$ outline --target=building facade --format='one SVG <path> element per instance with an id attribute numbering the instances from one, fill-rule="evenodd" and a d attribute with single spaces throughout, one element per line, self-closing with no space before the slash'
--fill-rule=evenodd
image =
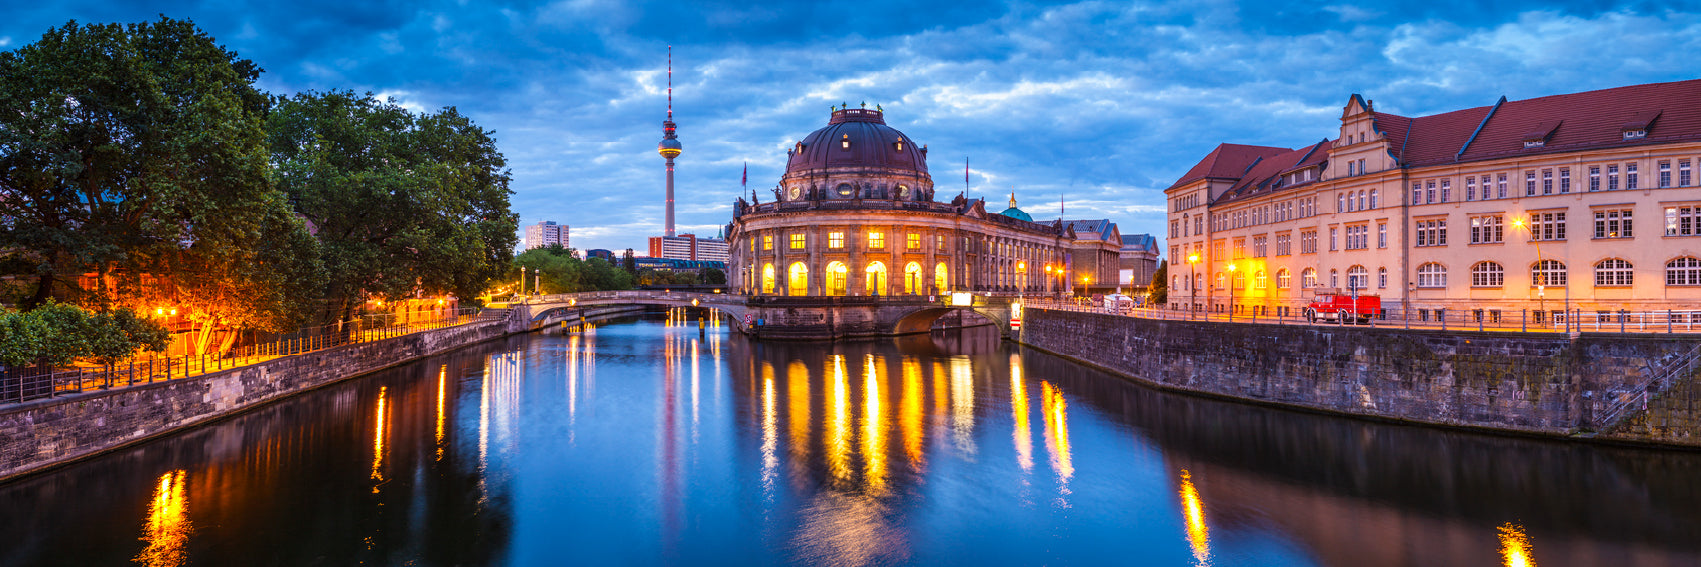
<path id="1" fill-rule="evenodd" d="M 984 201 L 960 195 L 948 203 L 935 201 L 933 183 L 926 166 L 927 149 L 885 124 L 882 110 L 836 108 L 827 126 L 813 132 L 789 149 L 787 168 L 770 202 L 737 200 L 727 233 L 731 246 L 729 267 L 730 287 L 750 294 L 800 296 L 855 296 L 934 295 L 954 291 L 1012 294 L 1062 293 L 1069 290 L 1070 242 L 1062 223 L 1036 223 L 1014 206 L 1002 213 L 988 213 Z"/>
<path id="2" fill-rule="evenodd" d="M 1095 292 L 1112 291 L 1121 285 L 1120 275 L 1121 265 L 1120 255 L 1122 238 L 1116 224 L 1106 219 L 1062 220 L 1071 238 L 1071 249 L 1074 260 L 1070 276 L 1075 286 Z"/>
<path id="3" fill-rule="evenodd" d="M 1532 322 L 1554 322 L 1570 309 L 1591 320 L 1618 312 L 1701 308 L 1701 196 L 1696 169 L 1701 166 L 1701 80 L 1641 85 L 1515 101 L 1414 118 L 1380 112 L 1358 94 L 1348 97 L 1335 138 L 1297 149 L 1222 144 L 1168 189 L 1171 306 L 1243 313 L 1294 314 L 1317 292 L 1377 294 L 1386 308 L 1407 307 L 1417 316 L 1461 312 L 1490 320 L 1527 313 Z"/>
<path id="4" fill-rule="evenodd" d="M 1119 251 L 1120 267 L 1119 280 L 1125 289 L 1144 289 L 1151 285 L 1153 275 L 1158 268 L 1160 255 L 1159 245 L 1155 237 L 1148 234 L 1122 235 L 1122 244 Z"/>
<path id="5" fill-rule="evenodd" d="M 649 256 L 656 258 L 724 262 L 728 261 L 728 242 L 720 238 L 699 238 L 690 233 L 674 236 L 650 237 L 649 242 Z"/>
<path id="6" fill-rule="evenodd" d="M 569 247 L 569 227 L 565 225 L 560 225 L 553 221 L 544 221 L 527 227 L 525 239 L 525 250 L 547 247 L 553 245 L 559 245 L 564 248 Z"/>

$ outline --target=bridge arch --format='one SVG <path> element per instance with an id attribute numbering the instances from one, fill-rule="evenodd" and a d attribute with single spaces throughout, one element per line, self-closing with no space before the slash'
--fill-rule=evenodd
<path id="1" fill-rule="evenodd" d="M 897 319 L 890 330 L 891 334 L 912 334 L 929 332 L 932 328 L 933 323 L 942 316 L 961 310 L 968 310 L 991 321 L 994 326 L 1002 332 L 1008 327 L 1008 315 L 991 310 L 978 308 L 937 306 L 918 309 L 902 316 Z"/>

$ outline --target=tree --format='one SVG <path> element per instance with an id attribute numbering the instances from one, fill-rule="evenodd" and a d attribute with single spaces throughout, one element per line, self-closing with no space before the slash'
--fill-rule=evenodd
<path id="1" fill-rule="evenodd" d="M 1149 288 L 1150 305 L 1161 305 L 1167 303 L 1168 263 L 1165 259 L 1154 273 Z"/>
<path id="2" fill-rule="evenodd" d="M 122 308 L 109 312 L 91 313 L 72 305 L 49 301 L 29 312 L 0 311 L 0 364 L 14 368 L 32 365 L 65 366 L 78 358 L 91 357 L 109 367 L 122 359 L 132 356 L 139 350 L 163 351 L 169 342 L 169 332 L 157 323 L 140 317 L 132 309 Z"/>
<path id="3" fill-rule="evenodd" d="M 0 249 L 5 265 L 35 280 L 22 304 L 28 309 L 54 300 L 78 302 L 103 309 L 112 302 L 131 305 L 179 304 L 199 326 L 202 348 L 216 331 L 235 325 L 281 330 L 294 324 L 315 298 L 286 284 L 318 277 L 316 254 L 302 247 L 306 234 L 271 185 L 263 118 L 269 102 L 253 85 L 262 69 L 219 46 L 191 22 L 161 17 L 158 22 L 82 26 L 72 22 L 44 34 L 38 42 L 0 56 Z M 86 272 L 99 276 L 86 289 L 80 281 Z"/>
<path id="4" fill-rule="evenodd" d="M 463 298 L 475 297 L 510 267 L 518 219 L 508 208 L 510 175 L 489 131 L 482 130 L 452 107 L 418 116 L 394 103 L 344 90 L 276 98 L 267 125 L 278 186 L 290 195 L 296 210 L 315 226 L 328 279 L 323 294 L 341 318 L 370 296 L 393 300 L 419 293 L 450 293 Z"/>
<path id="5" fill-rule="evenodd" d="M 569 249 L 553 246 L 528 250 L 515 258 L 512 266 L 505 277 L 514 280 L 520 276 L 520 268 L 525 267 L 527 274 L 538 274 L 542 293 L 548 294 L 621 289 L 631 289 L 633 281 L 631 277 L 602 259 L 579 260 Z"/>
<path id="6" fill-rule="evenodd" d="M 702 283 L 713 285 L 723 285 L 728 281 L 724 272 L 717 268 L 706 268 L 702 270 L 699 278 Z"/>

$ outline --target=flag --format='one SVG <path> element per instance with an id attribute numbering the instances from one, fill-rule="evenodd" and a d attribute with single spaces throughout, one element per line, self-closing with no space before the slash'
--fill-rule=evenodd
<path id="1" fill-rule="evenodd" d="M 747 187 L 748 175 L 748 166 L 746 161 L 744 167 L 743 173 L 741 181 L 741 186 Z"/>
<path id="2" fill-rule="evenodd" d="M 965 190 L 969 189 L 970 179 L 969 160 L 965 156 Z"/>

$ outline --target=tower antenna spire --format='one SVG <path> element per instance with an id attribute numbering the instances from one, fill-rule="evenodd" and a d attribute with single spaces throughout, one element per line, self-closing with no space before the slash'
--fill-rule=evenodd
<path id="1" fill-rule="evenodd" d="M 672 119 L 672 83 L 671 44 L 668 48 L 668 56 L 667 119 L 663 122 L 664 138 L 658 145 L 658 152 L 666 161 L 666 191 L 664 231 L 664 235 L 668 237 L 675 237 L 674 190 L 674 158 L 681 154 L 682 144 L 677 140 L 676 125 Z"/>
<path id="2" fill-rule="evenodd" d="M 671 45 L 668 46 L 667 75 L 667 120 L 672 121 L 672 79 L 671 52 Z"/>

